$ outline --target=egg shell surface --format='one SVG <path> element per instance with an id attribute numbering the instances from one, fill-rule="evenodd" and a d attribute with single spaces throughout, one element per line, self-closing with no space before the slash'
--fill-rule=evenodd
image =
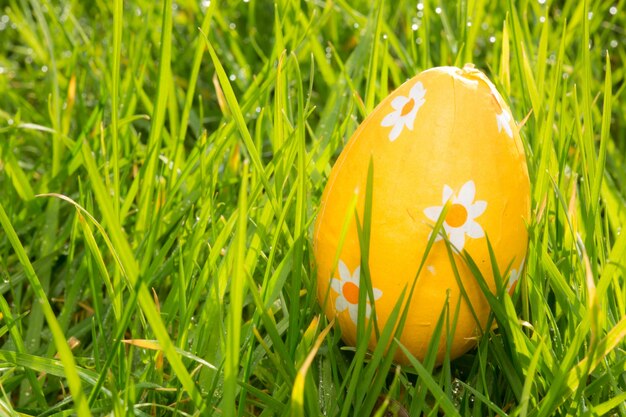
<path id="1" fill-rule="evenodd" d="M 439 67 L 424 71 L 405 83 L 383 100 L 359 126 L 336 161 L 323 194 L 314 232 L 314 251 L 317 267 L 317 297 L 327 316 L 336 318 L 344 340 L 349 345 L 355 346 L 361 271 L 361 257 L 357 219 L 362 219 L 370 160 L 373 171 L 369 258 L 373 300 L 368 297 L 364 315 L 368 321 L 375 309 L 378 328 L 382 330 L 396 304 L 416 280 L 400 342 L 418 359 L 423 360 L 435 327 L 447 302 L 450 325 L 458 310 L 458 317 L 450 349 L 450 358 L 456 358 L 474 346 L 482 328 L 486 325 L 490 308 L 476 280 L 461 255 L 465 252 L 476 262 L 492 293 L 503 286 L 512 293 L 523 267 L 528 243 L 527 226 L 530 215 L 530 187 L 524 148 L 510 110 L 490 80 L 470 64 L 463 68 Z M 445 206 L 447 210 L 442 227 L 417 277 L 430 235 Z M 509 272 L 498 286 L 495 282 L 486 237 L 493 247 L 499 270 Z M 446 351 L 447 334 L 444 330 L 439 341 L 437 362 L 441 363 Z M 453 269 L 444 234 L 447 238 L 467 300 L 463 296 Z M 406 364 L 407 359 L 398 349 L 395 360 Z M 373 331 L 368 343 L 371 350 L 376 346 L 376 337 Z"/>

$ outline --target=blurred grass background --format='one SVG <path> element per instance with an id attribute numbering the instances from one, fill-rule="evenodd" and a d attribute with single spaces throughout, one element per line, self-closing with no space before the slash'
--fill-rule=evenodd
<path id="1" fill-rule="evenodd" d="M 624 86 L 626 23 L 624 1 L 395 1 L 216 1 L 97 1 L 0 0 L 0 413 L 7 415 L 264 415 L 471 415 L 475 416 L 626 415 L 626 239 L 622 229 L 626 221 L 626 136 Z M 311 228 L 329 169 L 348 138 L 375 104 L 403 82 L 428 67 L 472 62 L 496 83 L 522 127 L 532 184 L 533 208 L 527 268 L 513 296 L 493 299 L 496 328 L 481 338 L 477 349 L 436 369 L 430 360 L 400 368 L 379 356 L 366 356 L 364 346 L 344 350 L 337 327 L 331 327 L 315 301 L 315 270 L 311 250 Z"/>

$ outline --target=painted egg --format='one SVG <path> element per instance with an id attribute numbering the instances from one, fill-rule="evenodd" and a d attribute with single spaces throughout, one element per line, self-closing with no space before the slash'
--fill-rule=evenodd
<path id="1" fill-rule="evenodd" d="M 503 287 L 511 293 L 523 267 L 528 243 L 527 225 L 530 214 L 530 187 L 524 148 L 510 110 L 492 83 L 484 74 L 469 64 L 462 68 L 438 67 L 423 72 L 405 83 L 383 100 L 357 129 L 336 161 L 323 194 L 314 232 L 314 252 L 317 265 L 317 297 L 327 316 L 336 318 L 346 344 L 356 345 L 357 321 L 360 316 L 383 329 L 398 301 L 415 283 L 400 341 L 417 359 L 423 359 L 443 310 L 447 313 L 438 345 L 437 362 L 442 363 L 449 339 L 450 358 L 456 358 L 474 346 L 488 319 L 490 309 L 476 278 L 465 260 L 467 255 L 475 262 L 492 293 Z M 370 163 L 371 167 L 371 219 L 369 227 L 369 267 L 372 291 L 368 292 L 359 316 L 359 294 L 364 285 L 361 274 L 360 225 L 363 219 Z M 500 272 L 508 271 L 500 284 L 495 282 L 487 240 L 492 246 Z M 440 216 L 443 220 L 430 250 L 426 255 L 428 241 Z M 368 342 L 370 350 L 376 346 L 376 332 L 372 332 Z M 398 349 L 395 360 L 406 364 L 406 357 Z M 446 329 L 451 327 L 456 315 L 457 321 L 450 339 Z"/>

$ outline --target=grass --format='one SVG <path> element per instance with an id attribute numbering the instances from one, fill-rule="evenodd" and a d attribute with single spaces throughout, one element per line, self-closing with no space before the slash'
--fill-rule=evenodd
<path id="1" fill-rule="evenodd" d="M 67 1 L 4 0 L 0 16 L 0 416 L 114 415 L 337 416 L 401 415 L 526 416 L 626 416 L 626 198 L 625 1 L 619 0 L 588 2 L 396 1 L 210 1 Z M 360 121 L 395 87 L 427 67 L 475 62 L 498 86 L 520 122 L 531 177 L 533 208 L 526 270 L 513 296 L 489 295 L 495 326 L 465 356 L 435 368 L 433 355 L 400 368 L 380 349 L 368 354 L 364 343 L 346 350 L 337 327 L 322 314 L 315 297 L 315 267 L 311 251 L 312 225 L 331 164 Z M 392 327 L 380 329 L 382 340 L 393 340 Z M 479 281 L 481 272 L 466 259 Z M 361 232 L 368 241 L 367 223 Z"/>

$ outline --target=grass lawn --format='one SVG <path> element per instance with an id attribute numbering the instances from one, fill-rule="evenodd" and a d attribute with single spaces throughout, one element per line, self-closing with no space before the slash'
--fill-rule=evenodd
<path id="1" fill-rule="evenodd" d="M 333 416 L 626 416 L 626 94 L 626 0 L 577 1 L 293 0 L 127 0 L 0 0 L 0 416 L 114 415 Z M 401 368 L 380 351 L 368 354 L 362 341 L 355 349 L 344 346 L 339 329 L 324 316 L 316 300 L 316 273 L 312 250 L 313 224 L 330 168 L 348 139 L 369 112 L 396 87 L 426 68 L 472 62 L 495 82 L 520 124 L 531 181 L 532 207 L 526 268 L 512 296 L 491 297 L 493 326 L 466 355 L 435 368 L 432 355 Z"/>

